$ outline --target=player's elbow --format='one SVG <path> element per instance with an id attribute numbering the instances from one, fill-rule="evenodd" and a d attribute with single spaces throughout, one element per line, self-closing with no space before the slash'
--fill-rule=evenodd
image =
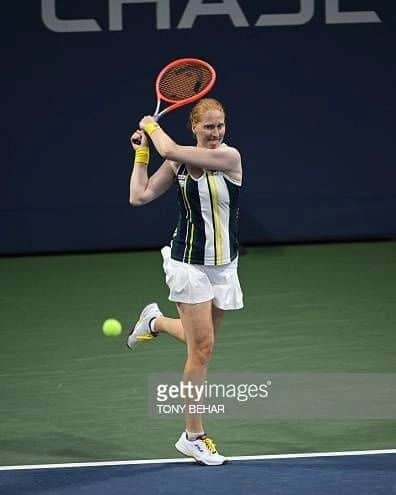
<path id="1" fill-rule="evenodd" d="M 129 199 L 129 202 L 131 206 L 135 207 L 144 205 L 145 203 L 144 199 L 135 195 L 131 195 Z"/>

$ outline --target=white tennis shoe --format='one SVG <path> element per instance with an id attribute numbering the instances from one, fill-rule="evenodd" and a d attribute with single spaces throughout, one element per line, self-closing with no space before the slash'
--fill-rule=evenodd
<path id="1" fill-rule="evenodd" d="M 175 445 L 176 449 L 183 454 L 189 457 L 193 457 L 198 463 L 206 465 L 222 465 L 226 460 L 226 458 L 217 452 L 215 442 L 207 436 L 205 434 L 193 441 L 187 440 L 187 433 L 183 432 Z"/>
<path id="2" fill-rule="evenodd" d="M 155 318 L 163 315 L 156 303 L 152 303 L 146 306 L 145 306 L 140 315 L 138 321 L 134 327 L 129 333 L 127 341 L 127 345 L 131 350 L 135 347 L 138 342 L 142 342 L 151 340 L 155 337 L 150 329 L 150 322 Z"/>

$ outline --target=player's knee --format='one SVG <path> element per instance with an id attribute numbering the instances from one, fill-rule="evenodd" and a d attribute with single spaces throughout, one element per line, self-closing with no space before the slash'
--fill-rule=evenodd
<path id="1" fill-rule="evenodd" d="M 198 365 L 203 367 L 207 366 L 211 358 L 213 352 L 214 344 L 214 340 L 211 336 L 201 340 L 194 345 L 192 350 L 191 355 Z"/>

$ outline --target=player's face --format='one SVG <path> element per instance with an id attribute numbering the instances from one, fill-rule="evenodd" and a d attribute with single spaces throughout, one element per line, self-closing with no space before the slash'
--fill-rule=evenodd
<path id="1" fill-rule="evenodd" d="M 197 139 L 197 144 L 199 147 L 212 148 L 216 148 L 222 144 L 225 132 L 225 120 L 224 113 L 219 110 L 207 110 L 202 116 L 202 120 L 193 126 L 193 131 Z"/>

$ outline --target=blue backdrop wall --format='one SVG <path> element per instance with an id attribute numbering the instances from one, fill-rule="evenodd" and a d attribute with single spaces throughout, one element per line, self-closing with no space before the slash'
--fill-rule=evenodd
<path id="1" fill-rule="evenodd" d="M 244 244 L 391 237 L 396 235 L 395 92 L 396 5 L 394 1 L 364 0 L 232 0 L 216 1 L 194 0 L 88 0 L 84 1 L 34 0 L 27 2 L 9 0 L 2 3 L 2 96 L 0 188 L 0 254 L 120 249 L 161 246 L 169 240 L 176 222 L 175 190 L 145 208 L 132 208 L 128 203 L 131 162 L 130 135 L 142 114 L 153 113 L 154 99 L 153 83 L 158 69 L 174 58 L 189 56 L 204 58 L 216 67 L 218 80 L 212 94 L 224 103 L 228 111 L 228 141 L 241 150 L 245 174 L 241 210 L 241 240 Z M 193 143 L 187 127 L 188 108 L 171 113 L 161 123 L 181 144 Z M 160 157 L 153 155 L 151 171 L 161 165 Z"/>

